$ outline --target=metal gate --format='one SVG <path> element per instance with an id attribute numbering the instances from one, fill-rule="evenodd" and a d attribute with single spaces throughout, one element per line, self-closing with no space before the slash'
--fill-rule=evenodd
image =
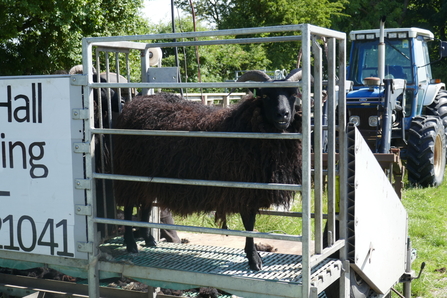
<path id="1" fill-rule="evenodd" d="M 83 43 L 83 64 L 84 74 L 72 76 L 72 85 L 83 86 L 83 108 L 73 109 L 73 118 L 84 122 L 84 132 L 82 141 L 74 144 L 74 151 L 83 156 L 85 164 L 85 176 L 75 180 L 76 189 L 84 191 L 86 198 L 85 205 L 77 205 L 75 214 L 86 217 L 87 227 L 86 241 L 77 243 L 77 251 L 88 254 L 88 261 L 69 259 L 44 258 L 43 262 L 62 270 L 70 266 L 83 270 L 88 267 L 89 297 L 99 297 L 99 280 L 104 277 L 121 275 L 143 281 L 153 286 L 171 286 L 182 287 L 205 286 L 215 287 L 245 297 L 317 297 L 329 285 L 340 278 L 343 295 L 348 296 L 350 264 L 347 260 L 346 229 L 347 199 L 347 153 L 345 91 L 346 47 L 345 34 L 307 24 L 294 25 L 214 31 L 128 36 L 84 38 Z M 296 185 L 174 179 L 155 177 L 141 177 L 107 174 L 97 166 L 103 162 L 96 157 L 103 141 L 115 134 L 129 134 L 225 138 L 301 139 L 303 152 L 302 185 Z M 96 88 L 128 95 L 124 100 L 130 100 L 134 89 L 141 89 L 141 94 L 148 94 L 160 88 L 187 90 L 189 88 L 255 88 L 260 87 L 299 87 L 302 93 L 302 133 L 240 133 L 133 131 L 113 129 L 113 117 L 95 124 L 94 95 Z M 156 222 L 129 222 L 112 218 L 110 211 L 98 209 L 97 188 L 114 179 L 155 183 L 165 183 L 265 189 L 290 190 L 300 192 L 302 197 L 302 213 L 266 211 L 262 213 L 289 216 L 298 216 L 302 218 L 302 233 L 298 235 L 288 235 L 160 224 Z M 151 80 L 149 74 L 153 65 L 162 66 L 151 58 L 158 48 L 164 49 L 179 47 L 214 46 L 229 44 L 267 43 L 292 42 L 301 45 L 303 76 L 301 82 L 180 82 L 177 78 L 172 82 Z M 165 244 L 152 248 L 147 248 L 137 256 L 123 254 L 112 259 L 105 258 L 99 247 L 107 246 L 118 251 L 120 246 L 112 242 L 101 244 L 101 238 L 98 234 L 98 225 L 129 225 L 133 226 L 259 238 L 288 240 L 292 245 L 302 242 L 302 255 L 290 255 L 263 253 L 264 269 L 256 273 L 246 269 L 243 250 L 219 249 L 202 246 Z M 130 73 L 132 52 L 137 52 L 140 57 L 141 74 L 134 75 Z M 115 83 L 110 81 L 110 68 L 123 75 L 127 82 L 121 81 L 118 75 Z M 106 83 L 93 79 L 93 66 L 98 74 L 105 70 Z M 327 120 L 323 116 L 323 90 L 327 91 Z M 328 228 L 327 241 L 323 241 L 324 220 Z M 114 114 L 109 100 L 106 113 L 110 116 Z M 323 59 L 323 44 L 327 44 L 327 59 Z M 246 36 L 242 38 L 222 38 L 228 36 Z M 110 67 L 110 52 L 115 63 Z M 329 258 L 338 252 L 341 258 Z M 141 77 L 141 82 L 133 82 L 135 77 Z M 340 223 L 340 228 L 335 227 L 336 218 Z M 327 192 L 327 201 L 323 199 L 323 192 Z M 108 234 L 110 228 L 101 231 Z M 103 104 L 100 96 L 98 103 Z"/>

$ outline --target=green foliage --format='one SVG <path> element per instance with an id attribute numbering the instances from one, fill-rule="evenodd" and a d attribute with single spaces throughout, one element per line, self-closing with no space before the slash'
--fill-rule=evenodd
<path id="1" fill-rule="evenodd" d="M 203 0 L 199 1 L 194 1 L 194 10 L 198 20 L 206 21 L 210 23 L 215 24 L 219 27 L 223 20 L 228 17 L 231 13 L 232 6 L 234 8 L 233 0 Z M 190 0 L 175 0 L 175 5 L 185 11 L 191 11 Z"/>
<path id="2" fill-rule="evenodd" d="M 320 1 L 314 0 L 207 0 L 200 0 L 195 2 L 196 14 L 198 19 L 205 20 L 216 25 L 218 29 L 228 29 L 284 25 L 305 23 L 309 23 L 320 26 L 327 27 L 331 24 L 331 16 L 339 14 L 347 0 L 337 0 L 333 1 L 325 0 Z M 263 52 L 266 53 L 269 62 L 265 68 L 269 70 L 281 69 L 285 69 L 289 71 L 297 67 L 297 60 L 300 44 L 296 43 L 284 43 L 262 44 Z M 182 9 L 189 11 L 189 0 L 178 0 L 177 3 Z M 246 51 L 253 50 L 245 48 Z"/>
<path id="3" fill-rule="evenodd" d="M 231 12 L 223 21 L 219 28 L 238 28 L 268 26 L 292 24 L 309 23 L 320 26 L 330 27 L 330 17 L 334 14 L 338 14 L 343 7 L 344 1 L 337 1 L 331 2 L 327 0 L 322 1 L 310 0 L 240 0 L 234 2 L 234 6 L 231 10 Z"/>
<path id="4" fill-rule="evenodd" d="M 196 14 L 199 19 L 205 20 L 216 25 L 220 29 L 271 26 L 278 25 L 308 23 L 321 26 L 330 26 L 330 16 L 339 14 L 348 0 L 338 0 L 334 1 L 324 0 L 320 1 L 314 0 L 197 0 L 194 4 Z M 177 0 L 175 3 L 185 11 L 190 11 L 190 7 L 189 0 Z"/>
<path id="5" fill-rule="evenodd" d="M 96 1 L 86 0 L 52 1 L 28 0 L 20 1 L 2 0 L 0 4 L 0 55 L 0 75 L 49 74 L 57 70 L 67 70 L 76 64 L 81 63 L 82 43 L 82 38 L 90 36 L 105 36 L 135 34 L 141 31 L 145 23 L 142 17 L 138 15 L 138 10 L 142 5 L 142 0 L 100 0 Z"/>
<path id="6" fill-rule="evenodd" d="M 447 40 L 447 2 L 434 0 L 418 0 L 396 1 L 380 0 L 376 1 L 360 0 L 350 0 L 340 14 L 334 14 L 331 19 L 333 29 L 348 33 L 353 30 L 370 29 L 379 27 L 379 21 L 382 16 L 386 16 L 386 20 L 385 27 L 390 28 L 417 27 L 427 29 L 434 33 L 435 38 L 443 40 Z M 440 78 L 443 82 L 447 82 L 447 58 L 442 61 L 432 65 L 433 78 Z M 435 51 L 431 57 L 431 61 L 435 61 L 439 57 Z"/>
<path id="7" fill-rule="evenodd" d="M 270 61 L 263 47 L 258 44 L 246 45 L 230 44 L 220 45 L 193 47 L 186 47 L 178 48 L 178 58 L 183 82 L 223 82 L 229 80 L 234 80 L 236 70 L 257 69 L 264 69 L 269 65 Z M 175 48 L 163 48 L 163 66 L 176 66 L 175 52 Z M 177 21 L 177 28 L 185 32 L 193 31 L 191 20 L 184 18 Z M 158 33 L 167 33 L 171 32 L 171 24 L 156 25 L 155 31 Z M 205 31 L 207 28 L 199 24 L 196 31 Z M 216 37 L 206 37 L 199 40 L 205 40 L 216 39 Z M 235 36 L 225 36 L 218 39 L 231 39 Z M 223 92 L 223 90 L 206 90 L 209 92 Z M 157 42 L 164 42 L 173 40 L 157 40 Z M 196 92 L 200 90 L 188 90 L 191 92 Z"/>

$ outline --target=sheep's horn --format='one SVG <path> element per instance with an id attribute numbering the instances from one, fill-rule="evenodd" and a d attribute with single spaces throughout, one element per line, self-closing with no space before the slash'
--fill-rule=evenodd
<path id="1" fill-rule="evenodd" d="M 251 70 L 253 71 L 248 71 L 238 78 L 237 82 L 254 81 L 270 81 L 271 79 L 267 74 L 261 71 L 257 70 Z"/>
<path id="2" fill-rule="evenodd" d="M 293 70 L 286 76 L 287 77 L 283 80 L 288 81 L 298 81 L 302 80 L 302 69 L 300 68 L 298 68 Z M 311 81 L 313 84 L 314 80 L 314 79 L 312 75 L 310 75 L 311 77 Z"/>
<path id="3" fill-rule="evenodd" d="M 287 81 L 300 81 L 302 78 L 302 69 L 300 68 L 296 68 L 289 73 L 284 80 Z"/>

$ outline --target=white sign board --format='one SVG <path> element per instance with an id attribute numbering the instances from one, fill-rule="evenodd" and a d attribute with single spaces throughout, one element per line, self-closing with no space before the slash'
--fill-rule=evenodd
<path id="1" fill-rule="evenodd" d="M 66 257 L 86 258 L 86 254 L 77 252 L 76 247 L 77 241 L 86 241 L 86 232 L 85 217 L 75 215 L 75 204 L 85 205 L 84 192 L 73 187 L 75 179 L 84 177 L 83 155 L 73 152 L 73 143 L 82 141 L 83 127 L 82 120 L 72 120 L 72 108 L 81 108 L 82 102 L 81 86 L 71 86 L 69 76 L 29 76 L 25 77 L 10 77 L 0 78 L 0 254 L 2 250 Z"/>

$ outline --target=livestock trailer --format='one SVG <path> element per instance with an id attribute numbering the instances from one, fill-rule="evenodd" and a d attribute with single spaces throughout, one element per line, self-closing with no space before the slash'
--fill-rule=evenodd
<path id="1" fill-rule="evenodd" d="M 150 296 L 157 296 L 156 288 L 186 289 L 197 287 L 214 287 L 242 297 L 348 297 L 352 291 L 356 297 L 385 297 L 397 282 L 405 282 L 405 296 L 410 298 L 411 266 L 411 248 L 407 230 L 407 214 L 392 186 L 357 129 L 346 125 L 346 58 L 346 34 L 307 24 L 213 31 L 127 36 L 83 38 L 83 74 L 70 75 L 0 77 L 0 199 L 4 208 L 0 208 L 0 267 L 23 270 L 38 267 L 51 268 L 70 276 L 88 280 L 88 286 L 70 291 L 94 297 L 117 295 L 100 286 L 102 279 L 124 276 L 150 285 Z M 107 159 L 101 150 L 105 143 L 112 142 L 114 134 L 161 135 L 172 137 L 298 139 L 302 144 L 302 184 L 253 183 L 245 181 L 213 181 L 116 175 L 103 167 Z M 133 89 L 145 95 L 166 88 L 181 93 L 190 88 L 219 88 L 225 90 L 261 87 L 296 87 L 301 91 L 302 133 L 227 133 L 171 131 L 133 131 L 113 129 L 114 118 L 120 109 L 113 111 L 111 101 L 102 101 L 117 93 L 125 101 L 132 100 Z M 302 212 L 261 210 L 262 216 L 278 215 L 299 218 L 302 227 L 298 235 L 161 224 L 155 215 L 150 222 L 134 222 L 117 219 L 110 184 L 116 179 L 146 183 L 163 183 L 295 191 L 300 194 Z M 160 56 L 163 51 L 180 47 L 203 47 L 258 43 L 286 43 L 302 50 L 302 80 L 298 82 L 180 82 L 178 68 L 161 67 Z M 123 225 L 204 233 L 289 241 L 289 246 L 302 246 L 301 255 L 260 252 L 265 263 L 261 271 L 248 270 L 243 249 L 187 244 L 160 243 L 155 247 L 143 247 L 138 254 L 126 254 L 116 230 Z M 132 57 L 140 57 L 141 73 L 131 74 Z M 95 67 L 98 74 L 104 71 L 107 82 L 95 81 L 92 74 Z M 109 80 L 111 70 L 124 76 L 127 82 Z M 0 281 L 0 290 L 19 291 Z M 45 286 L 41 291 L 56 290 L 42 281 Z M 327 43 L 327 56 L 323 59 L 323 45 Z M 100 118 L 95 115 L 95 103 L 99 106 Z M 8 284 L 19 283 L 18 277 Z M 327 94 L 327 99 L 323 98 L 323 89 Z"/>

